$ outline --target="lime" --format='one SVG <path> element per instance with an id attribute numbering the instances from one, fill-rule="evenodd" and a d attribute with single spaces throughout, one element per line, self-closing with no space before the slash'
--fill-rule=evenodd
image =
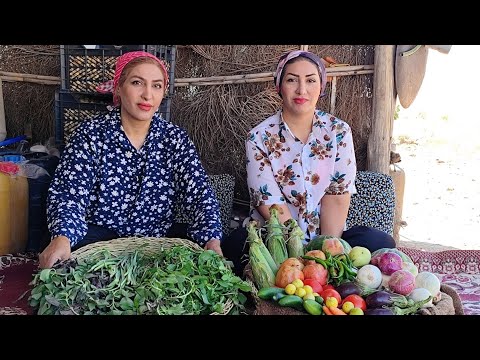
<path id="1" fill-rule="evenodd" d="M 342 309 L 345 313 L 349 314 L 351 310 L 355 307 L 353 303 L 349 301 L 347 301 L 342 305 Z"/>
<path id="2" fill-rule="evenodd" d="M 292 284 L 296 286 L 296 288 L 302 288 L 304 285 L 303 281 L 299 279 L 297 279 L 293 281 Z"/>
<path id="3" fill-rule="evenodd" d="M 289 295 L 291 295 L 295 294 L 296 290 L 297 290 L 296 286 L 292 284 L 288 284 L 285 288 L 285 292 Z"/>
<path id="4" fill-rule="evenodd" d="M 326 306 L 329 307 L 338 307 L 338 300 L 334 297 L 327 297 L 325 303 Z"/>
<path id="5" fill-rule="evenodd" d="M 303 287 L 307 294 L 312 294 L 313 292 L 313 290 L 311 286 L 307 285 L 303 286 Z"/>
<path id="6" fill-rule="evenodd" d="M 299 288 L 297 288 L 295 292 L 295 295 L 300 296 L 298 297 L 303 298 L 306 294 L 306 290 L 301 287 Z"/>
<path id="7" fill-rule="evenodd" d="M 303 300 L 314 300 L 315 302 L 315 297 L 314 295 L 310 293 L 307 293 L 303 296 Z"/>
<path id="8" fill-rule="evenodd" d="M 356 308 L 354 308 L 350 310 L 349 315 L 364 315 L 364 313 L 362 309 L 360 308 L 354 307 Z"/>

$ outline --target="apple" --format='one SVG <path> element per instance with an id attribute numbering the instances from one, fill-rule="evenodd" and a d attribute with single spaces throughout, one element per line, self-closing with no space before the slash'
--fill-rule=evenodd
<path id="1" fill-rule="evenodd" d="M 359 246 L 354 246 L 348 255 L 352 262 L 355 267 L 359 268 L 370 263 L 371 257 L 371 253 L 367 248 Z"/>

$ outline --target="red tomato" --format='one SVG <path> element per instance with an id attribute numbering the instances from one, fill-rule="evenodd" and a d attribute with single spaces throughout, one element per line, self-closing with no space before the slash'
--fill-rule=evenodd
<path id="1" fill-rule="evenodd" d="M 323 285 L 323 290 L 331 289 L 335 289 L 333 285 L 329 284 L 325 285 Z"/>
<path id="2" fill-rule="evenodd" d="M 324 289 L 320 294 L 320 295 L 326 302 L 327 297 L 335 297 L 337 300 L 340 305 L 342 300 L 340 295 L 336 290 L 332 289 Z"/>
<path id="3" fill-rule="evenodd" d="M 367 307 L 365 300 L 360 296 L 355 294 L 352 294 L 343 299 L 342 304 L 343 306 L 343 303 L 349 301 L 353 303 L 354 307 L 362 309 L 364 311 L 366 311 Z"/>
<path id="4" fill-rule="evenodd" d="M 319 294 L 324 290 L 322 286 L 317 280 L 311 279 L 306 279 L 303 281 L 304 285 L 308 285 L 312 287 L 313 291 L 314 292 Z"/>

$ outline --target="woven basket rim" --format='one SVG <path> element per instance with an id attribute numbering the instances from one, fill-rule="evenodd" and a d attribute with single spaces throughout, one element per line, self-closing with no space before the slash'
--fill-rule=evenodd
<path id="1" fill-rule="evenodd" d="M 71 257 L 78 260 L 81 260 L 103 249 L 108 250 L 115 255 L 132 252 L 140 248 L 143 248 L 145 252 L 149 253 L 154 252 L 163 248 L 168 248 L 177 245 L 181 245 L 186 246 L 194 250 L 202 251 L 203 250 L 199 245 L 188 239 L 160 237 L 123 237 L 105 241 L 100 241 L 86 245 L 72 252 Z"/>
<path id="2" fill-rule="evenodd" d="M 145 253 L 153 253 L 166 248 L 169 248 L 176 245 L 182 245 L 191 248 L 192 250 L 203 251 L 202 247 L 190 240 L 179 238 L 155 237 L 123 237 L 105 241 L 100 241 L 86 245 L 72 252 L 70 256 L 78 261 L 82 260 L 101 250 L 108 250 L 114 255 L 127 254 L 136 250 L 142 248 Z M 209 315 L 227 315 L 234 306 L 233 300 L 227 299 L 224 309 L 222 313 L 214 312 Z"/>

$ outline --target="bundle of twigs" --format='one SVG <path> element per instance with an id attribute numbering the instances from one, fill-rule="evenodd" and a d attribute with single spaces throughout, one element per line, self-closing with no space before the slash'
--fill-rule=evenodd
<path id="1" fill-rule="evenodd" d="M 43 142 L 54 135 L 54 91 L 60 87 L 58 81 L 51 81 L 51 84 L 45 85 L 45 80 L 52 80 L 47 77 L 60 77 L 60 60 L 59 45 L 1 45 L 0 50 L 0 70 L 7 79 L 2 83 L 7 131 L 7 137 L 13 137 L 27 133 L 32 135 L 32 142 Z M 35 74 L 40 83 L 20 81 L 9 82 L 10 77 L 16 79 L 12 73 L 29 74 Z"/>

